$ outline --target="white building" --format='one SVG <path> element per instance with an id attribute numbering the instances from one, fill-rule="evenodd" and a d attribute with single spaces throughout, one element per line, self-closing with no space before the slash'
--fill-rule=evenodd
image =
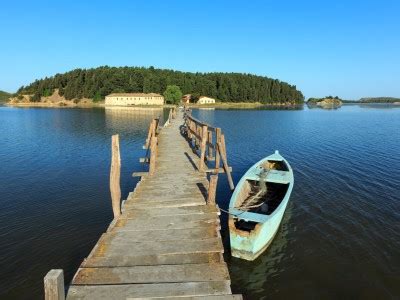
<path id="1" fill-rule="evenodd" d="M 211 104 L 215 103 L 215 99 L 209 97 L 203 96 L 201 96 L 197 102 L 197 104 Z"/>
<path id="2" fill-rule="evenodd" d="M 164 96 L 154 93 L 113 93 L 106 96 L 105 99 L 105 105 L 119 105 L 123 106 L 136 105 L 164 105 Z"/>

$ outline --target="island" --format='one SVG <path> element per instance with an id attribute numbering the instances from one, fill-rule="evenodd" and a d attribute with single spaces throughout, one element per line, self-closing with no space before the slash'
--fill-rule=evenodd
<path id="1" fill-rule="evenodd" d="M 334 109 L 338 108 L 342 106 L 343 102 L 338 96 L 332 97 L 334 96 L 326 96 L 328 97 L 320 98 L 309 98 L 306 103 L 307 103 L 307 105 L 312 107 L 315 106 L 320 107 L 326 109 Z"/>
<path id="2" fill-rule="evenodd" d="M 220 72 L 204 73 L 183 72 L 174 70 L 138 67 L 115 67 L 103 66 L 98 68 L 84 69 L 78 69 L 37 80 L 25 86 L 20 87 L 16 93 L 10 98 L 9 105 L 20 106 L 101 106 L 105 105 L 105 97 L 111 95 L 121 95 L 128 94 L 128 98 L 137 95 L 163 95 L 166 104 L 179 104 L 182 100 L 182 95 L 187 94 L 197 95 L 215 100 L 216 105 L 245 103 L 251 105 L 298 105 L 303 103 L 305 97 L 295 86 L 277 79 L 273 79 L 268 77 L 241 73 L 224 73 Z M 152 101 L 144 101 L 144 105 L 152 103 Z M 215 104 L 207 102 L 206 104 Z"/>

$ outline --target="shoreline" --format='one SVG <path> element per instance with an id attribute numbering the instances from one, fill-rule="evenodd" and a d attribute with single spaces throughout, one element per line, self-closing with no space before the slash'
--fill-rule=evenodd
<path id="1" fill-rule="evenodd" d="M 112 107 L 121 108 L 171 108 L 175 106 L 170 104 L 158 105 L 152 105 L 120 106 L 114 105 L 110 106 L 106 106 L 104 102 L 94 103 L 72 103 L 58 102 L 54 103 L 50 102 L 23 102 L 15 103 L 5 102 L 4 105 L 9 107 L 30 108 L 34 107 L 41 108 L 98 108 L 114 108 Z"/>
<path id="2" fill-rule="evenodd" d="M 64 102 L 7 102 L 3 104 L 6 106 L 13 107 L 28 108 L 32 107 L 47 108 L 111 108 L 115 107 L 124 108 L 171 108 L 177 106 L 172 104 L 156 105 L 134 105 L 128 106 L 110 105 L 106 106 L 104 102 L 93 103 L 93 102 L 84 103 Z M 188 107 L 194 109 L 208 108 L 211 109 L 253 109 L 266 107 L 283 108 L 288 107 L 290 108 L 302 106 L 302 104 L 279 103 L 271 103 L 265 104 L 257 102 L 217 102 L 219 103 L 207 104 L 198 104 L 192 103 L 185 105 Z"/>
<path id="3" fill-rule="evenodd" d="M 218 103 L 206 104 L 197 104 L 193 103 L 187 104 L 187 107 L 197 109 L 205 108 L 224 109 L 251 109 L 267 107 L 281 108 L 290 107 L 290 108 L 303 106 L 302 102 L 298 104 L 288 103 L 271 103 L 249 102 L 216 102 Z"/>

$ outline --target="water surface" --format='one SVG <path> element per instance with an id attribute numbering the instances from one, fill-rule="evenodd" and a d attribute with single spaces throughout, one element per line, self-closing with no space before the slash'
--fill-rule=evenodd
<path id="1" fill-rule="evenodd" d="M 256 261 L 248 262 L 226 256 L 231 274 L 233 292 L 244 294 L 249 299 L 279 299 L 396 298 L 400 296 L 400 108 L 346 106 L 336 110 L 309 109 L 299 110 L 203 110 L 193 111 L 196 117 L 223 128 L 227 142 L 228 159 L 236 182 L 252 164 L 277 149 L 290 161 L 295 173 L 295 187 L 281 227 L 271 247 Z M 16 108 L 0 107 L 0 299 L 33 299 L 42 297 L 42 279 L 50 268 L 63 268 L 68 281 L 111 221 L 112 215 L 108 184 L 109 176 L 111 135 L 118 132 L 121 136 L 122 176 L 122 192 L 125 198 L 136 182 L 130 175 L 134 171 L 145 170 L 137 159 L 144 155 L 142 147 L 149 122 L 153 117 L 167 112 L 162 110 L 140 111 L 133 110 Z M 221 207 L 227 207 L 230 195 L 225 176 L 220 176 L 217 199 Z M 227 251 L 230 245 L 224 222 L 223 235 Z"/>

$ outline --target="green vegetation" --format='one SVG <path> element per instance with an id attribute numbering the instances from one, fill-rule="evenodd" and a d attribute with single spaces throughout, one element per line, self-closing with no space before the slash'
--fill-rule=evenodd
<path id="1" fill-rule="evenodd" d="M 132 67 L 112 67 L 105 66 L 93 69 L 76 69 L 72 71 L 36 81 L 18 90 L 18 94 L 32 94 L 32 101 L 40 101 L 41 96 L 44 96 L 58 88 L 60 95 L 64 95 L 67 100 L 73 99 L 90 98 L 98 101 L 113 92 L 142 92 L 147 93 L 152 92 L 162 94 L 168 86 L 175 85 L 179 87 L 183 94 L 191 94 L 204 95 L 215 98 L 222 102 L 258 102 L 271 104 L 276 103 L 303 103 L 304 98 L 301 92 L 293 86 L 275 79 L 248 74 L 232 73 L 192 73 L 161 69 Z"/>
<path id="2" fill-rule="evenodd" d="M 183 95 L 179 87 L 175 85 L 168 85 L 163 95 L 164 95 L 165 101 L 170 104 L 178 104 L 182 98 L 182 94 Z"/>
<path id="3" fill-rule="evenodd" d="M 369 98 L 362 98 L 358 101 L 361 103 L 391 103 L 400 102 L 400 98 L 388 97 L 376 97 L 372 98 L 373 97 Z"/>
<path id="4" fill-rule="evenodd" d="M 0 102 L 7 102 L 9 97 L 13 96 L 12 95 L 12 94 L 0 90 Z"/>
<path id="5" fill-rule="evenodd" d="M 337 96 L 333 97 L 334 96 L 327 96 L 323 98 L 310 98 L 307 100 L 307 104 L 317 104 L 317 103 L 327 99 L 336 100 L 344 101 Z"/>
<path id="6" fill-rule="evenodd" d="M 350 103 L 361 104 L 366 103 L 364 104 L 373 103 L 393 103 L 400 102 L 400 98 L 390 97 L 371 97 L 369 98 L 362 98 L 358 100 L 342 100 L 344 104 L 345 103 Z"/>

